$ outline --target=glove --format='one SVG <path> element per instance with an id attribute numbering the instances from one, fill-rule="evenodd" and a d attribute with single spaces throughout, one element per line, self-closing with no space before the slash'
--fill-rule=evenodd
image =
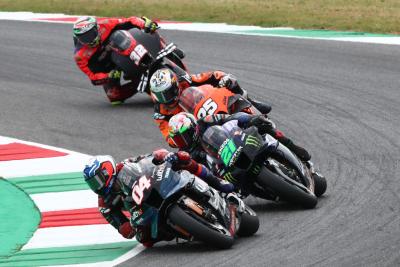
<path id="1" fill-rule="evenodd" d="M 183 151 L 179 151 L 176 153 L 180 162 L 181 163 L 182 163 L 186 164 L 190 162 L 191 158 L 190 154 L 187 152 Z"/>
<path id="2" fill-rule="evenodd" d="M 230 74 L 226 74 L 228 75 L 223 76 L 219 82 L 219 87 L 225 87 L 229 89 L 232 89 L 238 86 L 237 79 L 234 75 Z"/>
<path id="3" fill-rule="evenodd" d="M 256 116 L 249 121 L 248 126 L 253 126 L 257 127 L 259 133 L 262 134 L 268 133 L 272 131 L 273 130 L 273 126 L 271 122 L 264 116 L 262 115 L 258 115 L 260 116 Z"/>
<path id="4" fill-rule="evenodd" d="M 123 237 L 127 239 L 131 239 L 135 236 L 136 232 L 133 228 L 129 222 L 125 222 L 119 227 L 118 231 Z"/>
<path id="5" fill-rule="evenodd" d="M 164 157 L 164 161 L 167 162 L 172 163 L 170 164 L 174 165 L 179 162 L 179 158 L 177 154 L 178 153 L 169 152 L 171 153 L 169 153 Z"/>
<path id="6" fill-rule="evenodd" d="M 168 150 L 164 149 L 158 149 L 152 152 L 153 158 L 153 163 L 156 165 L 158 165 L 164 162 L 164 157 L 165 159 L 166 155 L 170 153 Z"/>
<path id="7" fill-rule="evenodd" d="M 164 160 L 165 162 L 169 162 L 174 165 L 175 164 L 179 163 L 184 165 L 190 163 L 191 158 L 190 154 L 184 151 L 179 151 L 175 153 L 171 152 L 164 156 Z"/>
<path id="8" fill-rule="evenodd" d="M 147 33 L 153 33 L 159 28 L 157 23 L 144 16 L 141 18 L 143 19 L 145 23 L 144 30 Z"/>
<path id="9" fill-rule="evenodd" d="M 221 180 L 219 188 L 219 192 L 220 191 L 224 193 L 230 193 L 234 191 L 235 189 L 234 185 L 231 183 L 227 181 L 223 180 Z"/>
<path id="10" fill-rule="evenodd" d="M 108 73 L 108 77 L 111 79 L 119 79 L 121 78 L 121 74 L 122 72 L 118 70 L 112 70 L 112 71 Z"/>

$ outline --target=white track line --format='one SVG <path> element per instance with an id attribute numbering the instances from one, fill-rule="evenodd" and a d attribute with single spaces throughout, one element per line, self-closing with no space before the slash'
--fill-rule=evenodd
<path id="1" fill-rule="evenodd" d="M 34 194 L 30 195 L 34 202 L 41 212 L 78 209 L 91 208 L 98 207 L 98 199 L 96 195 L 90 190 L 81 190 L 77 191 L 61 192 L 50 193 L 46 193 Z"/>
<path id="2" fill-rule="evenodd" d="M 129 242 L 133 240 L 123 238 L 110 224 L 104 224 L 100 225 L 69 226 L 60 227 L 39 228 L 30 240 L 23 248 L 23 250 L 29 249 L 61 247 L 78 246 L 119 242 Z"/>

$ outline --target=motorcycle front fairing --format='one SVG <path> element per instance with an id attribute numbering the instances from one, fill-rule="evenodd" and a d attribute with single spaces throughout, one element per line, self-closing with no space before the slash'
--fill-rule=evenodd
<path id="1" fill-rule="evenodd" d="M 182 108 L 184 110 L 189 113 L 194 114 L 196 106 L 202 101 L 205 97 L 204 93 L 197 87 L 189 87 L 183 91 L 179 99 L 179 104 Z"/>
<path id="2" fill-rule="evenodd" d="M 265 136 L 265 142 L 268 143 L 272 144 L 273 143 L 277 144 L 275 149 L 271 152 L 271 156 L 276 157 L 283 159 L 287 162 L 299 173 L 300 177 L 308 188 L 309 184 L 310 186 L 310 182 L 305 172 L 303 163 L 294 155 L 294 153 L 281 143 L 280 143 L 274 138 L 271 135 L 267 134 Z"/>
<path id="3" fill-rule="evenodd" d="M 116 31 L 110 36 L 110 40 L 109 42 L 110 46 L 113 50 L 111 58 L 115 65 L 124 72 L 126 79 L 131 80 L 138 80 L 146 71 L 148 66 L 147 65 L 151 63 L 151 59 L 156 57 L 158 52 L 162 49 L 160 40 L 160 36 L 156 33 L 152 34 L 148 34 L 136 28 L 134 28 L 127 31 L 125 30 L 120 30 Z"/>
<path id="4" fill-rule="evenodd" d="M 154 240 L 158 235 L 159 220 L 160 214 L 164 214 L 168 204 L 166 200 L 186 186 L 193 178 L 192 174 L 185 172 L 176 172 L 171 169 L 171 163 L 165 163 L 154 167 L 151 177 L 151 186 L 149 191 L 144 192 L 143 203 L 146 207 L 145 211 L 142 215 L 138 225 L 151 225 L 151 235 Z"/>
<path id="5" fill-rule="evenodd" d="M 169 197 L 177 192 L 183 188 L 193 179 L 193 175 L 185 171 L 179 172 L 175 172 L 171 170 L 169 176 L 162 180 L 162 181 L 158 190 L 159 194 L 164 199 L 170 198 Z"/>

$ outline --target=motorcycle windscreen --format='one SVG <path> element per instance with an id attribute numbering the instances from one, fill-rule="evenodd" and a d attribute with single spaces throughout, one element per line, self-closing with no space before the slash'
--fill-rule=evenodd
<path id="1" fill-rule="evenodd" d="M 162 50 L 161 42 L 159 34 L 156 32 L 151 34 L 147 33 L 145 33 L 139 29 L 135 28 L 129 30 L 129 32 L 133 37 L 138 44 L 142 44 L 154 59 L 155 58 L 157 57 L 159 51 Z"/>
<path id="2" fill-rule="evenodd" d="M 216 159 L 218 163 L 221 163 L 227 167 L 231 166 L 235 157 L 236 157 L 239 152 L 237 144 L 236 144 L 241 137 L 243 132 L 237 125 L 237 120 L 233 120 L 228 122 L 221 126 L 216 125 L 208 128 L 203 135 L 202 140 L 202 145 L 206 152 L 211 156 Z"/>
<path id="3" fill-rule="evenodd" d="M 131 39 L 128 32 L 127 31 L 123 31 L 119 30 L 121 31 L 116 31 L 112 34 L 110 38 L 111 42 L 110 43 L 111 47 L 112 47 L 120 51 L 123 51 L 129 48 L 131 45 L 132 40 Z"/>
<path id="4" fill-rule="evenodd" d="M 192 177 L 190 173 L 184 171 L 180 172 L 176 172 L 171 169 L 170 166 L 165 166 L 168 164 L 165 164 L 160 166 L 160 167 L 156 169 L 153 178 L 157 181 L 153 188 L 157 190 L 160 195 L 163 199 L 166 199 L 184 187 L 185 187 Z"/>
<path id="5" fill-rule="evenodd" d="M 190 87 L 186 89 L 182 92 L 182 93 L 179 100 L 179 104 L 185 111 L 189 113 L 194 114 L 196 107 L 201 101 L 205 97 L 202 91 L 200 90 L 196 87 Z"/>

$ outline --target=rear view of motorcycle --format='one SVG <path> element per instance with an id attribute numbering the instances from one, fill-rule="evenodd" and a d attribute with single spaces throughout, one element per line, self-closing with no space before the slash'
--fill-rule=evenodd
<path id="1" fill-rule="evenodd" d="M 258 217 L 253 210 L 234 194 L 230 194 L 224 197 L 217 191 L 209 186 L 202 180 L 186 171 L 173 171 L 170 163 L 167 162 L 147 170 L 143 169 L 143 175 L 135 181 L 123 181 L 125 194 L 131 196 L 136 205 L 148 207 L 143 217 L 148 217 L 141 223 L 151 224 L 151 235 L 156 239 L 158 226 L 163 225 L 163 230 L 176 237 L 191 241 L 201 241 L 213 247 L 225 249 L 233 246 L 235 236 L 249 236 L 257 232 L 259 225 Z"/>
<path id="2" fill-rule="evenodd" d="M 236 125 L 234 121 L 230 121 L 222 126 L 213 126 L 207 129 L 202 138 L 202 143 L 203 147 L 213 159 L 214 163 L 220 166 L 220 169 L 224 169 L 224 178 L 233 183 L 244 191 L 254 195 L 268 199 L 280 199 L 305 208 L 314 208 L 318 202 L 317 197 L 321 196 L 326 190 L 326 180 L 321 178 L 317 182 L 311 174 L 309 166 L 297 158 L 290 150 L 280 143 L 270 135 L 261 136 L 256 127 L 251 127 L 243 130 Z"/>
<path id="3" fill-rule="evenodd" d="M 143 31 L 135 28 L 128 30 L 119 30 L 113 33 L 110 37 L 109 47 L 112 51 L 111 59 L 119 69 L 123 72 L 125 80 L 139 80 L 141 81 L 138 87 L 138 92 L 149 92 L 148 79 L 156 69 L 159 62 L 164 58 L 172 65 L 182 70 L 186 70 L 186 67 L 183 62 L 184 53 L 173 44 L 165 44 L 163 40 L 157 32 L 153 33 L 146 33 Z"/>
<path id="4" fill-rule="evenodd" d="M 183 91 L 179 99 L 179 104 L 185 111 L 194 115 L 198 119 L 208 115 L 219 114 L 232 114 L 240 112 L 243 112 L 251 114 L 260 114 L 260 112 L 247 100 L 238 94 L 235 94 L 226 88 L 217 88 L 210 85 L 204 85 L 196 87 L 190 87 Z"/>

